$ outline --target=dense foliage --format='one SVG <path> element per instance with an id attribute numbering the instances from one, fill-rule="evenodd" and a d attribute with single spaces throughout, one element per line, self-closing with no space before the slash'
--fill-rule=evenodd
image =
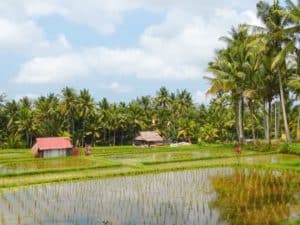
<path id="1" fill-rule="evenodd" d="M 97 103 L 86 88 L 77 93 L 74 89 L 67 87 L 62 90 L 60 94 L 50 94 L 46 96 L 42 96 L 33 101 L 26 97 L 18 101 L 14 100 L 8 101 L 4 94 L 0 95 L 0 148 L 31 147 L 35 137 L 50 136 L 71 136 L 75 145 L 82 146 L 87 143 L 101 145 L 108 145 L 131 144 L 133 138 L 140 130 L 156 130 L 171 141 L 185 140 L 212 142 L 219 141 L 223 142 L 237 140 L 243 142 L 247 139 L 264 138 L 270 142 L 272 138 L 286 137 L 287 141 L 300 137 L 300 108 L 297 104 L 297 99 L 300 95 L 300 38 L 300 1 L 296 4 L 288 0 L 283 6 L 277 0 L 271 5 L 261 0 L 257 5 L 257 15 L 265 26 L 240 25 L 232 30 L 229 37 L 220 38 L 226 43 L 226 47 L 217 51 L 215 59 L 209 63 L 208 70 L 212 75 L 207 78 L 211 84 L 208 93 L 214 96 L 209 105 L 197 105 L 193 103 L 191 94 L 185 90 L 179 90 L 175 93 L 171 93 L 165 87 L 161 87 L 155 97 L 143 96 L 129 102 L 109 103 L 105 97 Z"/>
<path id="2" fill-rule="evenodd" d="M 218 98 L 222 98 L 226 97 L 229 101 L 235 116 L 235 126 L 239 141 L 243 143 L 248 130 L 254 140 L 260 131 L 260 124 L 263 124 L 264 138 L 270 141 L 272 137 L 277 138 L 283 132 L 287 141 L 291 140 L 291 130 L 293 137 L 299 136 L 299 132 L 300 110 L 298 109 L 297 123 L 295 120 L 296 114 L 294 98 L 299 96 L 300 86 L 299 72 L 300 70 L 300 41 L 299 37 L 300 31 L 300 1 L 296 4 L 289 0 L 286 1 L 285 7 L 281 6 L 278 0 L 274 0 L 273 6 L 264 1 L 260 1 L 257 5 L 257 16 L 265 26 L 260 27 L 247 25 L 240 25 L 236 28 L 233 27 L 229 37 L 221 37 L 226 44 L 225 48 L 218 51 L 214 60 L 209 65 L 208 70 L 214 75 L 208 78 L 211 84 L 209 92 L 213 94 L 217 94 Z M 262 114 L 263 120 L 257 116 Z M 249 128 L 246 124 L 250 124 Z"/>
<path id="3" fill-rule="evenodd" d="M 128 103 L 111 103 L 105 98 L 98 102 L 95 101 L 87 89 L 83 89 L 78 93 L 72 88 L 67 87 L 62 90 L 60 95 L 50 94 L 47 96 L 42 96 L 32 102 L 27 96 L 17 101 L 3 101 L 0 109 L 1 137 L 2 147 L 27 147 L 32 146 L 35 137 L 52 136 L 70 136 L 76 145 L 83 146 L 87 143 L 101 145 L 108 145 L 131 144 L 132 140 L 139 131 L 144 130 L 157 130 L 164 136 L 170 140 L 197 140 L 200 129 L 204 124 L 207 112 L 205 106 L 196 107 L 193 103 L 191 94 L 184 90 L 171 93 L 164 87 L 160 88 L 155 97 L 145 96 L 136 99 Z"/>

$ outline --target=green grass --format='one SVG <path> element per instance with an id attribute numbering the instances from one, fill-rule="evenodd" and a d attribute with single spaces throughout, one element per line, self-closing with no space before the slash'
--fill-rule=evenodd
<path id="1" fill-rule="evenodd" d="M 300 223 L 300 217 L 299 219 L 287 221 L 283 221 L 283 222 L 279 224 L 281 225 L 299 225 Z"/>
<path id="2" fill-rule="evenodd" d="M 295 154 L 300 155 L 300 143 L 291 143 L 293 144 L 289 144 L 288 147 L 288 152 L 291 153 Z"/>

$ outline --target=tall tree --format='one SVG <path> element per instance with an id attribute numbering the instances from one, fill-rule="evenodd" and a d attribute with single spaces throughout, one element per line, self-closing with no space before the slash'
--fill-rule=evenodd
<path id="1" fill-rule="evenodd" d="M 284 80 L 283 80 L 286 70 L 286 65 L 284 57 L 279 60 L 278 56 L 282 49 L 282 45 L 286 39 L 286 35 L 282 35 L 282 31 L 288 23 L 282 13 L 283 9 L 279 4 L 279 0 L 274 0 L 273 6 L 264 1 L 260 1 L 257 5 L 257 16 L 261 19 L 265 26 L 264 30 L 264 34 L 262 37 L 265 43 L 265 47 L 263 53 L 269 58 L 273 60 L 271 68 L 273 74 L 277 74 L 277 77 L 279 85 L 280 97 L 282 112 L 283 119 L 287 141 L 290 141 L 290 133 L 288 124 L 288 120 L 286 112 L 285 100 L 284 91 Z"/>

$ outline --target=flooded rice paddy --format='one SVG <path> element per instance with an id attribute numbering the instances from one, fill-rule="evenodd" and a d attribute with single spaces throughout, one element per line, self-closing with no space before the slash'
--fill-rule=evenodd
<path id="1" fill-rule="evenodd" d="M 213 168 L 145 175 L 104 179 L 38 186 L 0 193 L 0 225 L 7 225 L 15 224 L 30 225 L 135 225 L 181 225 L 185 224 L 192 225 L 236 225 L 240 224 L 249 225 L 275 225 L 286 219 L 292 219 L 300 216 L 300 178 L 299 173 L 292 171 L 287 171 L 248 169 Z"/>

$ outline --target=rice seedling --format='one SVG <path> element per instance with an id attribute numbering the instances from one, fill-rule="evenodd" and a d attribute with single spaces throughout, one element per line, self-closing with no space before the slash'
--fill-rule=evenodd
<path id="1" fill-rule="evenodd" d="M 191 224 L 224 225 L 228 218 L 235 217 L 241 218 L 244 212 L 251 213 L 251 210 L 259 215 L 255 217 L 255 221 L 260 221 L 260 224 L 269 224 L 264 222 L 273 218 L 284 219 L 291 215 L 292 211 L 286 209 L 287 205 L 294 207 L 298 204 L 292 196 L 299 191 L 299 174 L 293 171 L 283 172 L 271 170 L 251 170 L 247 169 L 237 170 L 229 168 L 204 169 L 136 176 L 105 179 L 39 186 L 0 193 L 0 208 L 2 224 L 54 224 L 88 225 L 109 224 L 118 225 L 141 224 L 152 225 Z M 237 214 L 231 215 L 231 210 L 225 215 L 222 207 L 232 207 L 237 201 L 241 208 Z M 226 202 L 220 193 L 233 195 L 232 202 Z M 261 208 L 266 209 L 270 216 L 259 216 Z M 238 185 L 246 185 L 247 189 L 240 192 L 236 192 Z M 240 224 L 252 224 L 253 217 L 243 217 L 250 220 Z M 243 207 L 246 201 L 251 206 L 247 208 Z M 229 184 L 236 180 L 234 188 Z"/>

